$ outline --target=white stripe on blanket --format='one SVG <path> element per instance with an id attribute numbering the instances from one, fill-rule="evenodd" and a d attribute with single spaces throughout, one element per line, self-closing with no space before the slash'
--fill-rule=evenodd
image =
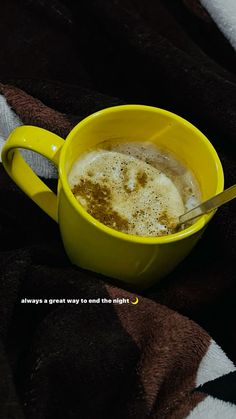
<path id="1" fill-rule="evenodd" d="M 0 162 L 1 160 L 1 151 L 4 144 L 11 131 L 17 127 L 23 124 L 17 114 L 11 109 L 3 95 L 0 95 Z M 32 169 L 35 171 L 38 176 L 46 178 L 57 178 L 57 170 L 52 163 L 42 156 L 32 151 L 20 149 L 23 156 Z"/>
<path id="2" fill-rule="evenodd" d="M 197 405 L 187 417 L 187 419 L 236 419 L 236 407 L 234 404 L 220 400 L 211 396 L 207 396 L 204 400 Z"/>
<path id="3" fill-rule="evenodd" d="M 209 13 L 215 22 L 236 51 L 236 0 L 200 0 L 201 3 Z"/>
<path id="4" fill-rule="evenodd" d="M 221 348 L 217 345 L 215 341 L 211 340 L 210 346 L 209 347 L 199 366 L 196 379 L 196 385 L 197 387 L 205 383 L 227 374 L 236 370 L 236 368 L 233 363 L 226 355 Z"/>

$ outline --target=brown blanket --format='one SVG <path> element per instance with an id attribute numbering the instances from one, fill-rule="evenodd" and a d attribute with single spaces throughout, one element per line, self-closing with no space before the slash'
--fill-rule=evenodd
<path id="1" fill-rule="evenodd" d="M 0 166 L 0 312 L 1 316 L 0 331 L 0 418 L 50 419 L 163 418 L 236 418 L 235 395 L 236 382 L 234 363 L 236 359 L 235 310 L 235 202 L 219 210 L 191 255 L 168 278 L 140 295 L 138 305 L 132 305 L 137 294 L 113 285 L 111 280 L 71 265 L 64 252 L 57 225 L 21 192 Z M 64 138 L 73 126 L 84 117 L 97 110 L 121 103 L 141 103 L 162 107 L 177 113 L 194 123 L 207 135 L 217 149 L 224 167 L 226 186 L 235 183 L 236 84 L 233 69 L 234 52 L 211 22 L 192 10 L 188 2 L 163 2 L 121 1 L 81 2 L 77 5 L 71 1 L 32 2 L 5 1 L 1 19 L 0 34 L 5 40 L 5 48 L 0 51 L 0 138 L 5 139 L 4 134 L 20 123 L 36 125 L 51 130 Z M 47 163 L 31 157 L 31 163 L 36 172 L 45 174 L 49 186 L 55 189 L 57 181 Z M 195 34 L 200 27 L 208 33 L 207 45 Z M 91 297 L 98 302 L 87 303 Z"/>

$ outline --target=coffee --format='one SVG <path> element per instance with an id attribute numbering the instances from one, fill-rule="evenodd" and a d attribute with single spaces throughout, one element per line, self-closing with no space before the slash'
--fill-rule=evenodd
<path id="1" fill-rule="evenodd" d="M 181 214 L 197 205 L 200 200 L 200 195 L 198 185 L 191 172 L 169 152 L 157 148 L 153 143 L 145 142 L 123 142 L 105 141 L 96 148 L 84 153 L 74 164 L 68 176 L 68 182 L 75 197 L 89 214 L 104 224 L 119 231 L 140 236 L 161 236 L 175 233 L 178 229 L 178 219 Z"/>

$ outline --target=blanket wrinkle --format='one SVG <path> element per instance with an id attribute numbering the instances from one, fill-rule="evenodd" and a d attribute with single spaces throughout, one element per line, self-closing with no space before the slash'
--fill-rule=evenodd
<path id="1" fill-rule="evenodd" d="M 68 121 L 65 116 L 46 106 L 38 99 L 34 99 L 29 95 L 25 93 L 14 87 L 4 85 L 0 83 L 0 91 L 5 97 L 8 103 L 16 113 L 22 120 L 25 125 L 30 123 L 33 125 L 40 126 L 43 128 L 48 129 L 63 137 L 67 135 L 72 128 L 71 124 Z"/>
<path id="2" fill-rule="evenodd" d="M 235 28 L 236 22 L 236 6 L 234 0 L 200 0 L 202 4 L 205 8 L 210 14 L 214 20 L 231 44 L 236 50 L 236 32 Z"/>
<path id="3" fill-rule="evenodd" d="M 235 51 L 231 45 L 226 39 L 214 20 L 212 16 L 201 3 L 200 0 L 177 0 L 174 2 L 170 0 L 165 0 L 166 5 L 175 15 L 179 23 L 185 23 L 185 30 L 194 42 L 201 46 L 202 51 L 204 51 L 207 56 L 210 57 L 223 68 L 228 70 L 231 74 L 235 72 Z M 217 54 L 220 48 L 221 53 Z"/>

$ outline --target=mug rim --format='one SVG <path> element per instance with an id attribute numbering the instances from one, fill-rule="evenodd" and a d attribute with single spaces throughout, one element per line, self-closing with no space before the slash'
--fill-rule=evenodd
<path id="1" fill-rule="evenodd" d="M 86 117 L 73 127 L 66 138 L 60 154 L 58 169 L 61 183 L 66 196 L 70 203 L 80 215 L 104 233 L 122 240 L 132 242 L 146 244 L 165 244 L 178 241 L 193 235 L 205 227 L 211 219 L 217 210 L 215 210 L 207 214 L 200 216 L 198 220 L 189 227 L 176 233 L 163 236 L 139 236 L 121 232 L 105 225 L 96 219 L 86 211 L 84 207 L 76 200 L 70 188 L 65 171 L 66 153 L 69 146 L 73 140 L 75 135 L 80 129 L 83 126 L 93 119 L 98 118 L 107 113 L 116 113 L 120 111 L 131 110 L 142 110 L 150 111 L 169 116 L 181 123 L 187 126 L 198 135 L 198 136 L 205 144 L 207 149 L 212 156 L 216 165 L 217 177 L 217 182 L 216 195 L 224 190 L 224 173 L 220 159 L 214 147 L 208 139 L 199 129 L 182 117 L 170 111 L 164 110 L 164 109 L 152 106 L 135 104 L 129 104 L 127 105 L 121 105 L 105 108 L 95 112 Z"/>

